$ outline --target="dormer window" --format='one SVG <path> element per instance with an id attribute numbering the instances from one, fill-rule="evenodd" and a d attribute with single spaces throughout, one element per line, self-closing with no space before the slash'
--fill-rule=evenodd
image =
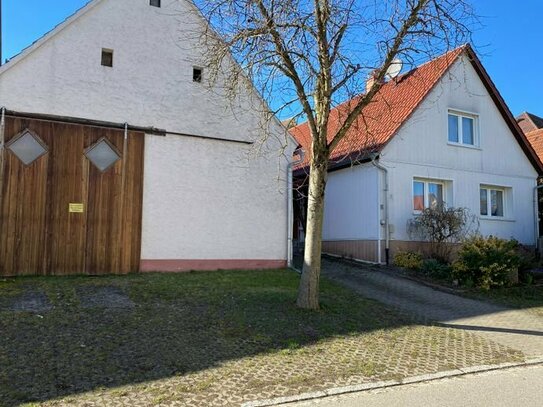
<path id="1" fill-rule="evenodd" d="M 160 8 L 161 6 L 161 0 L 150 0 L 150 5 L 156 7 Z"/>
<path id="2" fill-rule="evenodd" d="M 469 146 L 478 146 L 479 142 L 478 137 L 477 127 L 478 116 L 471 114 L 454 111 L 449 111 L 448 116 L 448 143 L 459 144 Z"/>

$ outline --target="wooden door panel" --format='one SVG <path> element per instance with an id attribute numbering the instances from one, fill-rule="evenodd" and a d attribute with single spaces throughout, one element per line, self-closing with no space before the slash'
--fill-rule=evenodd
<path id="1" fill-rule="evenodd" d="M 86 147 L 92 146 L 104 137 L 109 141 L 121 156 L 121 160 L 117 161 L 114 166 L 103 172 L 90 163 L 89 172 L 88 215 L 86 268 L 89 274 L 108 274 L 115 270 L 118 274 L 139 271 L 139 263 L 141 239 L 141 210 L 143 179 L 143 155 L 144 135 L 130 132 L 125 144 L 124 132 L 116 130 L 99 130 L 88 132 L 86 139 Z"/>
<path id="2" fill-rule="evenodd" d="M 11 180 L 0 184 L 2 190 L 0 204 L 0 275 L 38 275 L 45 273 L 45 248 L 43 244 L 45 236 L 47 170 L 49 161 L 49 154 L 45 154 L 29 165 L 25 165 L 7 148 L 3 151 L 4 159 L 3 180 Z M 6 119 L 5 138 L 6 144 L 25 129 L 35 132 L 46 145 L 50 144 L 51 129 L 46 126 L 39 126 L 27 120 L 17 119 Z"/>
<path id="3" fill-rule="evenodd" d="M 142 216 L 144 140 L 143 133 L 131 132 L 125 143 L 123 130 L 111 129 L 58 122 L 7 117 L 5 130 L 6 142 L 27 128 L 36 133 L 48 148 L 48 153 L 27 167 L 9 151 L 4 151 L 3 177 L 0 181 L 0 275 L 81 274 L 101 274 L 134 272 L 139 270 Z M 84 155 L 84 150 L 104 137 L 119 151 L 121 158 L 115 165 L 104 172 L 100 172 Z M 80 213 L 68 211 L 70 203 L 83 204 L 84 211 Z"/>
<path id="4" fill-rule="evenodd" d="M 87 182 L 88 164 L 83 156 L 84 140 L 84 127 L 76 125 L 61 123 L 53 123 L 54 136 L 51 148 L 51 162 L 48 183 L 49 194 L 47 244 L 49 249 L 48 270 L 50 274 L 60 275 L 81 274 L 85 273 L 86 212 L 80 213 L 69 213 L 69 203 L 82 203 L 86 208 L 87 194 Z"/>

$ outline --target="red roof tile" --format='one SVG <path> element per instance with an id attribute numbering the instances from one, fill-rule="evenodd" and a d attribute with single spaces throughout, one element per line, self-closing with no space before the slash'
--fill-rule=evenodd
<path id="1" fill-rule="evenodd" d="M 537 116 L 528 112 L 524 112 L 516 118 L 517 121 L 522 130 L 527 133 L 543 128 L 543 118 Z"/>
<path id="2" fill-rule="evenodd" d="M 394 80 L 387 82 L 380 90 L 369 105 L 365 107 L 359 118 L 331 154 L 331 162 L 337 162 L 347 159 L 356 160 L 366 153 L 380 151 L 395 134 L 401 126 L 415 110 L 438 81 L 466 48 L 464 45 L 418 67 Z M 357 104 L 357 97 L 334 108 L 331 113 L 328 130 L 328 141 L 330 142 L 338 130 L 349 112 Z M 308 166 L 311 149 L 311 136 L 307 122 L 290 129 L 291 133 L 307 153 L 304 162 L 298 168 Z"/>
<path id="3" fill-rule="evenodd" d="M 526 136 L 532 147 L 542 162 L 543 160 L 543 128 L 533 131 L 527 133 Z"/>

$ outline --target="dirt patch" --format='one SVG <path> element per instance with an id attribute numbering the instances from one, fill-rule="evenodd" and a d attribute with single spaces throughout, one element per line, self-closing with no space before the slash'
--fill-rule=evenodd
<path id="1" fill-rule="evenodd" d="M 96 287 L 92 286 L 85 286 L 77 289 L 77 294 L 79 298 L 81 307 L 86 308 L 109 308 L 120 309 L 133 308 L 134 304 L 127 294 L 119 287 L 111 286 Z"/>
<path id="2" fill-rule="evenodd" d="M 45 312 L 50 311 L 53 307 L 46 295 L 40 291 L 26 291 L 21 294 L 15 297 L 9 302 L 7 307 L 9 311 L 20 312 L 26 312 L 41 313 Z"/>

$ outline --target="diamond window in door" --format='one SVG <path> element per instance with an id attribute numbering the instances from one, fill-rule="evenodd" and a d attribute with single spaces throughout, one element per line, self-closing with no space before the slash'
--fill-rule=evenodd
<path id="1" fill-rule="evenodd" d="M 104 172 L 114 165 L 117 161 L 121 159 L 120 155 L 115 148 L 106 138 L 102 138 L 95 144 L 88 148 L 85 152 L 86 157 L 102 172 Z"/>
<path id="2" fill-rule="evenodd" d="M 11 151 L 23 164 L 27 166 L 31 164 L 40 157 L 48 152 L 46 145 L 35 133 L 27 129 L 13 138 L 7 145 L 7 149 Z"/>

